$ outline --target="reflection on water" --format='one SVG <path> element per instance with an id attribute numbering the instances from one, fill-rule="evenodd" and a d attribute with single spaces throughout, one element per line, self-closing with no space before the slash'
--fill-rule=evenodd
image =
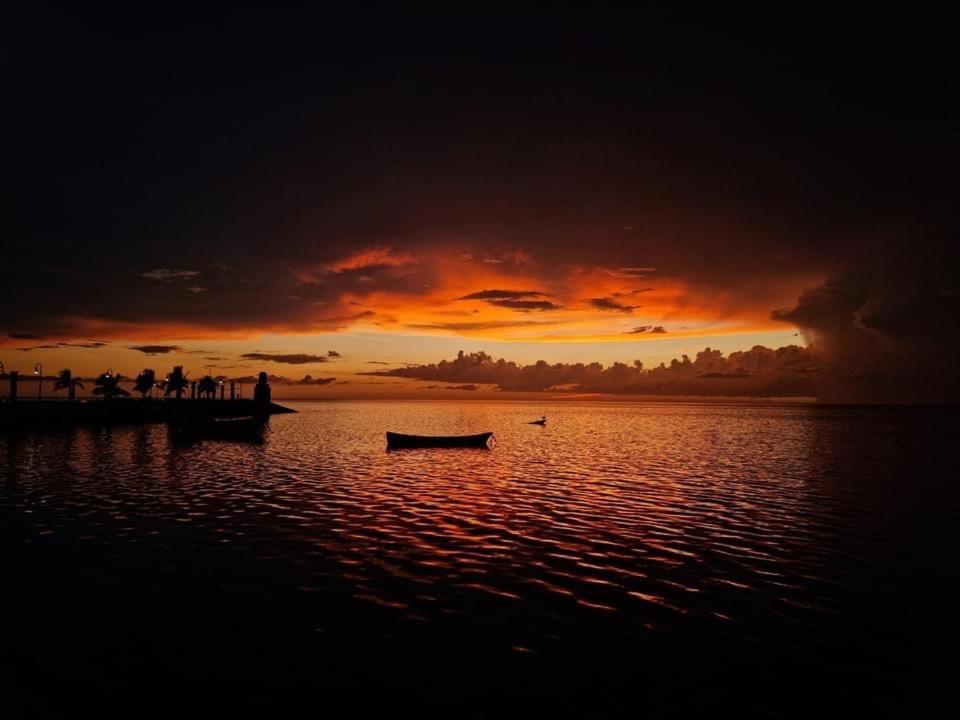
<path id="1" fill-rule="evenodd" d="M 580 676 L 637 683 L 635 672 L 657 680 L 645 691 L 665 708 L 679 700 L 662 687 L 698 684 L 736 668 L 755 673 L 778 667 L 771 696 L 756 700 L 758 708 L 777 714 L 779 692 L 798 692 L 785 678 L 825 671 L 843 687 L 859 687 L 852 678 L 932 695 L 951 670 L 942 649 L 956 640 L 952 555 L 960 495 L 944 468 L 958 424 L 947 412 L 770 406 L 393 402 L 300 404 L 299 414 L 272 417 L 262 444 L 208 442 L 181 447 L 162 425 L 77 430 L 60 434 L 15 434 L 0 438 L 0 516 L 5 555 L 15 557 L 7 577 L 5 634 L 31 668 L 69 677 L 85 662 L 134 686 L 148 682 L 130 667 L 218 682 L 222 673 L 312 683 L 335 676 L 356 681 L 359 668 L 382 684 L 479 662 L 505 688 L 522 676 L 530 693 L 556 693 L 529 680 L 554 661 Z M 385 452 L 386 429 L 427 435 L 496 431 L 495 449 Z M 546 428 L 526 424 L 544 412 L 550 418 Z"/>

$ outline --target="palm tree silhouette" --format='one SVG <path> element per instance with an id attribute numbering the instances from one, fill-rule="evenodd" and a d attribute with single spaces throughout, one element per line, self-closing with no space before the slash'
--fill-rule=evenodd
<path id="1" fill-rule="evenodd" d="M 199 396 L 205 396 L 209 399 L 215 398 L 217 387 L 218 386 L 216 380 L 210 375 L 206 375 L 201 378 L 198 383 L 197 390 Z"/>
<path id="2" fill-rule="evenodd" d="M 70 369 L 65 369 L 60 371 L 57 378 L 54 383 L 53 391 L 58 391 L 64 389 L 68 389 L 68 398 L 71 402 L 75 400 L 75 387 L 85 388 L 81 378 L 74 378 Z"/>
<path id="3" fill-rule="evenodd" d="M 118 385 L 123 378 L 121 374 L 109 371 L 100 375 L 95 382 L 95 386 L 93 392 L 96 395 L 102 395 L 107 401 L 117 396 L 129 396 L 129 392 Z"/>
<path id="4" fill-rule="evenodd" d="M 182 366 L 175 366 L 173 370 L 164 382 L 164 392 L 166 397 L 174 393 L 177 400 L 181 399 L 184 389 L 188 386 L 188 382 Z"/>
<path id="5" fill-rule="evenodd" d="M 154 386 L 156 381 L 155 372 L 153 369 L 144 369 L 137 375 L 134 385 L 134 390 L 140 393 L 145 401 Z"/>

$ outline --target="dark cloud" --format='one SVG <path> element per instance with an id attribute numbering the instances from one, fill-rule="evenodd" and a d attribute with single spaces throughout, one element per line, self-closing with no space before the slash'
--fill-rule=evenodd
<path id="1" fill-rule="evenodd" d="M 139 277 L 159 282 L 167 283 L 178 280 L 192 280 L 196 278 L 200 275 L 200 271 L 188 270 L 175 270 L 167 268 L 156 268 L 152 270 L 139 273 Z"/>
<path id="2" fill-rule="evenodd" d="M 19 348 L 18 349 L 25 352 L 34 350 L 51 349 L 71 348 L 88 349 L 97 349 L 110 345 L 105 341 L 90 341 L 81 343 L 61 342 L 54 344 L 39 345 Z"/>
<path id="3" fill-rule="evenodd" d="M 366 361 L 366 364 L 385 365 L 389 365 L 398 364 L 400 363 L 391 363 L 383 361 Z"/>
<path id="4" fill-rule="evenodd" d="M 637 309 L 642 306 L 630 306 L 622 303 L 611 297 L 605 297 L 603 298 L 593 298 L 589 300 L 590 305 L 597 309 L 626 313 L 631 314 L 634 309 Z"/>
<path id="5" fill-rule="evenodd" d="M 504 329 L 550 325 L 557 324 L 553 321 L 518 320 L 516 321 L 488 321 L 462 322 L 410 324 L 406 326 L 411 329 L 438 330 L 444 330 L 458 332 L 473 332 L 496 329 Z"/>
<path id="6" fill-rule="evenodd" d="M 288 364 L 299 364 L 324 363 L 329 361 L 328 357 L 318 355 L 301 353 L 287 354 L 278 354 L 257 352 L 243 354 L 241 357 L 250 360 L 257 360 Z"/>
<path id="7" fill-rule="evenodd" d="M 479 389 L 479 386 L 475 384 L 463 384 L 461 385 L 446 386 L 442 389 L 446 390 L 465 391 L 474 391 Z"/>
<path id="8" fill-rule="evenodd" d="M 551 364 L 541 361 L 531 365 L 521 365 L 501 359 L 497 360 L 483 352 L 461 353 L 454 360 L 404 368 L 366 372 L 361 374 L 469 384 L 491 384 L 504 391 L 542 391 L 549 390 L 644 395 L 786 397 L 810 397 L 814 395 L 814 377 L 820 370 L 819 361 L 807 349 L 797 346 L 786 346 L 775 350 L 755 345 L 750 351 L 735 352 L 726 357 L 718 350 L 704 349 L 692 360 L 687 356 L 646 370 L 639 361 L 629 365 L 619 362 L 605 368 L 601 363 Z"/>
<path id="9" fill-rule="evenodd" d="M 537 291 L 513 290 L 502 290 L 495 289 L 491 290 L 484 290 L 472 293 L 458 298 L 460 300 L 518 300 L 533 297 L 543 297 L 544 293 Z"/>
<path id="10" fill-rule="evenodd" d="M 645 287 L 621 292 L 616 292 L 612 293 L 612 297 L 616 298 L 627 297 L 632 297 L 644 293 L 653 291 L 655 289 L 652 287 Z"/>
<path id="11" fill-rule="evenodd" d="M 37 334 L 24 332 L 10 332 L 6 335 L 11 339 L 28 340 L 39 340 L 44 338 L 42 336 Z"/>
<path id="12" fill-rule="evenodd" d="M 340 353 L 336 351 L 330 349 L 327 353 L 328 357 L 334 358 L 338 358 L 342 357 Z"/>
<path id="13" fill-rule="evenodd" d="M 667 332 L 663 326 L 644 325 L 635 327 L 634 329 L 625 333 L 626 334 L 641 334 L 645 333 L 658 334 L 663 334 Z"/>
<path id="14" fill-rule="evenodd" d="M 561 309 L 561 306 L 550 301 L 542 300 L 489 300 L 489 304 L 496 306 L 522 311 L 548 311 Z"/>
<path id="15" fill-rule="evenodd" d="M 327 378 L 314 378 L 310 375 L 305 375 L 302 379 L 296 382 L 297 385 L 310 385 L 319 386 L 333 384 L 337 379 L 333 377 Z"/>
<path id="16" fill-rule="evenodd" d="M 561 309 L 561 306 L 551 301 L 543 299 L 533 299 L 546 297 L 543 292 L 528 290 L 511 290 L 493 289 L 475 292 L 458 298 L 458 300 L 482 300 L 491 305 L 525 312 L 532 311 L 545 311 Z"/>
<path id="17" fill-rule="evenodd" d="M 151 356 L 162 354 L 166 354 L 180 351 L 181 347 L 174 345 L 144 345 L 140 346 L 127 346 L 127 349 L 138 351 Z"/>
<path id="18" fill-rule="evenodd" d="M 918 242 L 910 252 L 862 258 L 857 264 L 835 274 L 829 281 L 804 293 L 794 308 L 773 312 L 773 318 L 799 326 L 810 341 L 812 350 L 821 357 L 825 368 L 817 384 L 820 399 L 837 402 L 910 403 L 960 404 L 960 379 L 956 371 L 956 358 L 960 353 L 960 250 L 943 246 L 938 242 Z"/>

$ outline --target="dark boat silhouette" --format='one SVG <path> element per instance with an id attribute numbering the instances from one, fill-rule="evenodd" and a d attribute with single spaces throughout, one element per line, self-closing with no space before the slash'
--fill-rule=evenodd
<path id="1" fill-rule="evenodd" d="M 494 433 L 490 432 L 471 435 L 435 436 L 412 435 L 390 432 L 386 432 L 387 449 L 436 448 L 488 448 Z"/>
<path id="2" fill-rule="evenodd" d="M 528 424 L 543 426 L 545 426 L 547 421 L 546 416 L 542 416 L 542 418 L 538 420 L 532 421 L 531 420 Z"/>

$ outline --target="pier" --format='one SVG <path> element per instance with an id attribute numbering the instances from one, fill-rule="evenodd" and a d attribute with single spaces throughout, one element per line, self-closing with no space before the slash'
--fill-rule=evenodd
<path id="1" fill-rule="evenodd" d="M 165 397 L 137 399 L 130 397 L 113 397 L 102 399 L 26 399 L 17 395 L 17 375 L 11 372 L 9 396 L 0 402 L 0 430 L 51 428 L 83 425 L 133 424 L 155 422 L 182 424 L 218 418 L 254 417 L 265 418 L 271 415 L 292 413 L 296 411 L 273 402 L 265 373 L 261 373 L 260 382 L 256 385 L 253 399 L 224 398 L 224 394 L 200 397 L 194 392 L 190 398 Z"/>

